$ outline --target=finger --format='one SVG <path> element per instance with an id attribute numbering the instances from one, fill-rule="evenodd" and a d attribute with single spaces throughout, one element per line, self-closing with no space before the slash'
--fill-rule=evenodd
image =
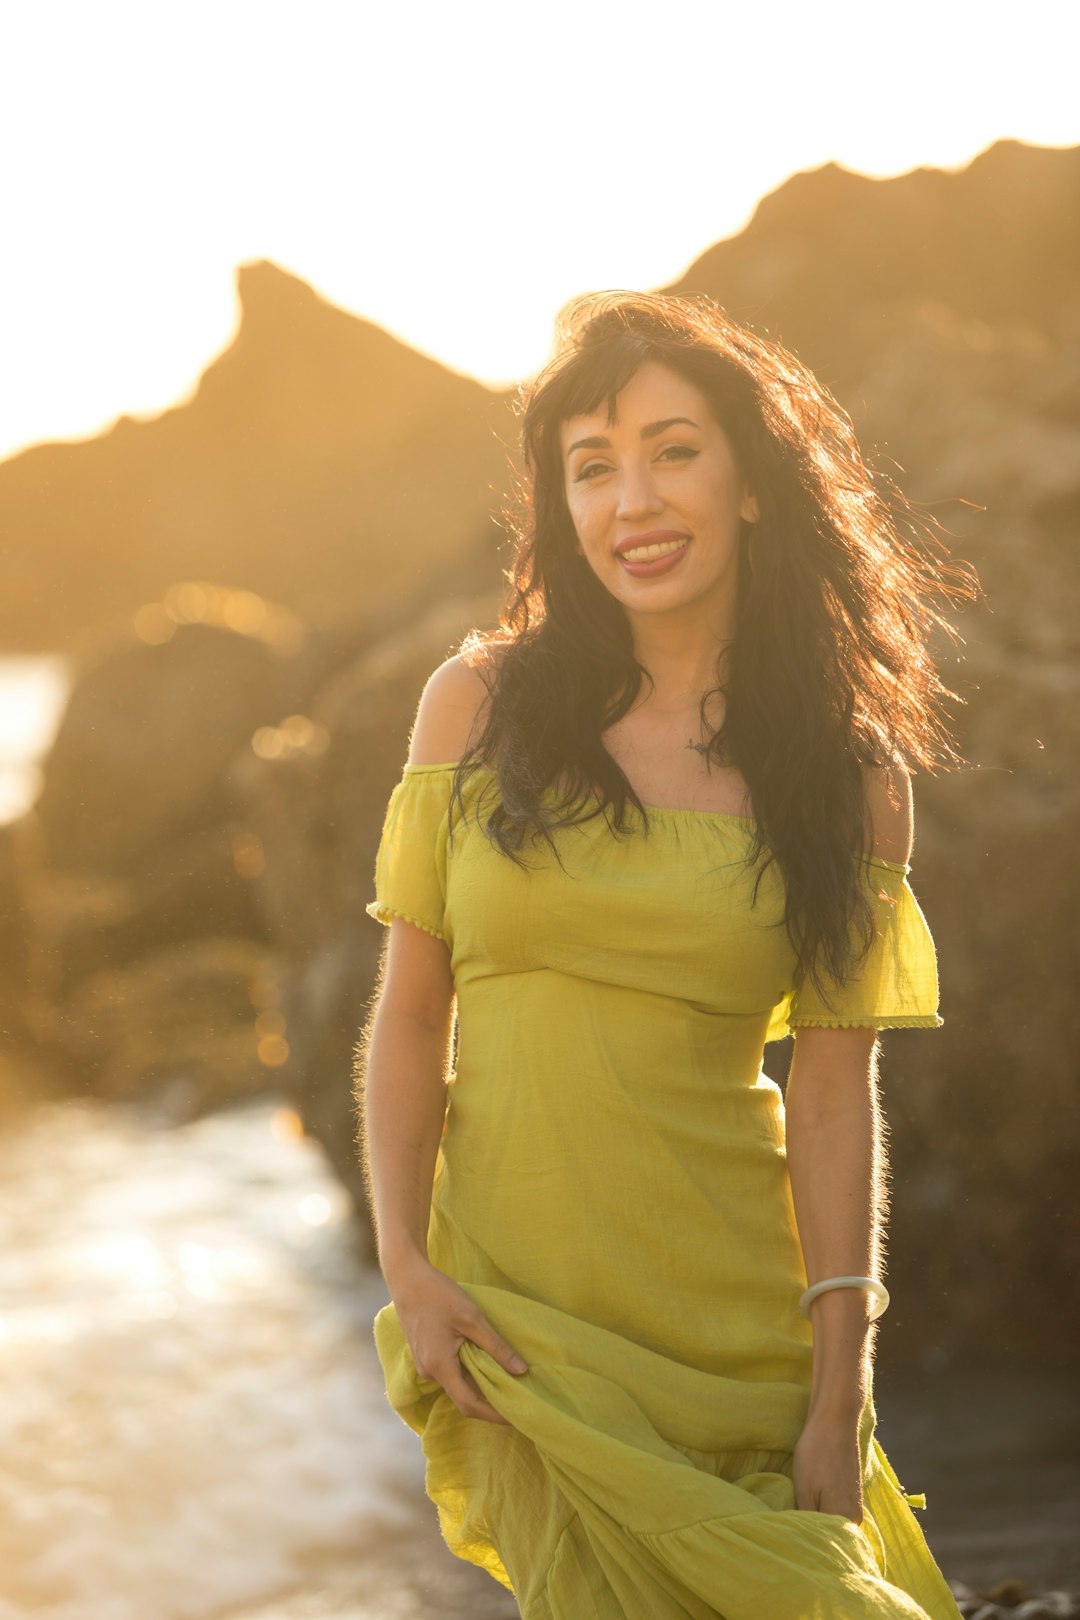
<path id="1" fill-rule="evenodd" d="M 501 1414 L 489 1402 L 473 1376 L 467 1369 L 462 1368 L 462 1374 L 465 1382 L 471 1394 L 474 1403 L 480 1405 L 489 1413 L 493 1413 L 501 1421 L 505 1421 Z"/>
<path id="2" fill-rule="evenodd" d="M 482 1314 L 477 1313 L 469 1318 L 467 1336 L 469 1340 L 484 1350 L 508 1371 L 516 1375 L 520 1375 L 528 1370 L 527 1363 L 495 1330 Z"/>
<path id="3" fill-rule="evenodd" d="M 448 1370 L 442 1386 L 463 1416 L 480 1419 L 508 1426 L 508 1421 L 489 1404 L 459 1364 L 455 1362 L 455 1370 Z"/>
<path id="4" fill-rule="evenodd" d="M 483 1417 L 487 1420 L 503 1423 L 507 1421 L 488 1401 L 471 1375 L 458 1358 L 455 1350 L 452 1361 L 445 1364 L 439 1382 L 465 1416 Z"/>

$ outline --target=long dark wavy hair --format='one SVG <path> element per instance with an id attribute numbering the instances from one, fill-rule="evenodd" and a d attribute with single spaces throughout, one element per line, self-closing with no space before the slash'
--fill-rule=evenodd
<path id="1" fill-rule="evenodd" d="M 827 1000 L 823 971 L 842 987 L 876 937 L 874 918 L 858 865 L 868 842 L 863 767 L 895 764 L 932 771 L 961 762 L 942 711 L 942 699 L 964 702 L 938 680 L 928 643 L 935 626 L 958 638 L 931 601 L 973 599 L 980 591 L 971 565 L 939 562 L 937 526 L 864 464 L 850 419 L 818 380 L 787 349 L 732 321 L 713 300 L 615 291 L 575 298 L 560 314 L 554 358 L 517 393 L 525 465 L 514 507 L 504 513 L 515 545 L 498 631 L 469 633 L 460 652 L 489 688 L 484 724 L 454 773 L 453 799 L 464 812 L 463 783 L 478 764 L 494 769 L 498 800 L 483 825 L 494 846 L 521 863 L 524 842 L 541 836 L 559 858 L 553 831 L 606 814 L 617 836 L 627 834 L 631 805 L 647 836 L 649 813 L 602 742 L 602 733 L 630 711 L 649 672 L 636 659 L 628 616 L 580 555 L 566 498 L 559 429 L 568 418 L 595 412 L 606 398 L 609 424 L 615 423 L 616 396 L 646 360 L 661 361 L 705 395 L 758 502 L 752 568 L 746 553 L 752 527 L 744 522 L 740 537 L 735 642 L 716 662 L 716 686 L 700 698 L 704 736 L 709 698 L 722 692 L 726 716 L 707 742 L 707 759 L 739 768 L 756 809 L 748 865 L 777 861 L 787 890 L 784 923 L 801 965 Z"/>

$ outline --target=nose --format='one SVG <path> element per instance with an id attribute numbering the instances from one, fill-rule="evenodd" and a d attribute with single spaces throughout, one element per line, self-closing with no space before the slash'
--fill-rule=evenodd
<path id="1" fill-rule="evenodd" d="M 617 517 L 627 521 L 637 521 L 641 516 L 652 515 L 663 509 L 663 501 L 656 488 L 650 469 L 647 465 L 633 465 L 628 462 L 618 474 L 617 503 Z"/>

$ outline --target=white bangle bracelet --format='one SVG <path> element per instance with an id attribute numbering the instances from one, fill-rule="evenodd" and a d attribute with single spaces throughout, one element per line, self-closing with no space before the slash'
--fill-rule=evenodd
<path id="1" fill-rule="evenodd" d="M 870 1313 L 869 1321 L 873 1321 L 880 1317 L 889 1306 L 890 1296 L 884 1284 L 875 1278 L 852 1276 L 842 1276 L 823 1280 L 806 1289 L 799 1301 L 801 1313 L 809 1319 L 809 1307 L 815 1298 L 826 1291 L 834 1288 L 854 1286 L 865 1288 L 875 1296 L 875 1303 Z"/>

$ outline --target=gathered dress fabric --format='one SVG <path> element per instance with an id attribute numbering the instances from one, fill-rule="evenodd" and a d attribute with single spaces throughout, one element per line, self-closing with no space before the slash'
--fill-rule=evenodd
<path id="1" fill-rule="evenodd" d="M 935 944 L 908 880 L 909 866 L 864 855 L 859 865 L 879 931 L 868 958 L 828 1009 L 801 974 L 783 923 L 784 886 L 777 862 L 765 865 L 755 906 L 748 819 L 714 812 L 651 808 L 619 833 L 609 811 L 554 833 L 559 859 L 541 839 L 523 847 L 524 870 L 492 845 L 481 823 L 499 793 L 496 772 L 477 767 L 464 782 L 464 816 L 450 800 L 455 764 L 407 764 L 387 806 L 368 913 L 383 924 L 399 916 L 447 943 L 457 999 L 455 1052 L 432 1191 L 428 1252 L 529 1365 L 516 1377 L 467 1340 L 459 1358 L 508 1426 L 464 1417 L 439 1385 L 419 1375 L 392 1302 L 376 1315 L 373 1332 L 391 1406 L 422 1439 L 428 1488 L 447 1546 L 510 1589 L 525 1620 L 956 1620 L 959 1610 L 913 1513 L 926 1497 L 905 1492 L 878 1441 L 872 1389 L 860 1417 L 864 1520 L 796 1508 L 791 1460 L 809 1408 L 813 1336 L 798 1303 L 807 1282 L 787 1167 L 783 1092 L 762 1070 L 765 1044 L 802 1027 L 940 1027 Z"/>

